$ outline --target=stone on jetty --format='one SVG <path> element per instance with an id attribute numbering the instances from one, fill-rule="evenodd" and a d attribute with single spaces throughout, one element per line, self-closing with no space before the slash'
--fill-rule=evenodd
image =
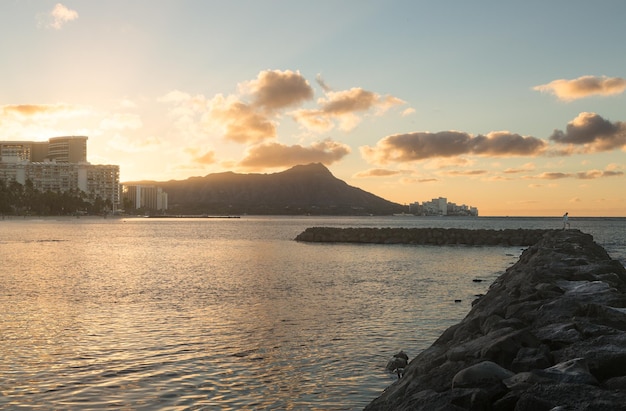
<path id="1" fill-rule="evenodd" d="M 548 231 L 540 241 L 523 252 L 519 260 L 497 279 L 486 294 L 475 301 L 469 314 L 458 324 L 447 329 L 432 346 L 413 359 L 405 369 L 404 375 L 367 406 L 365 410 L 491 410 L 495 411 L 602 410 L 626 410 L 626 269 L 617 261 L 611 259 L 604 249 L 595 243 L 592 237 L 577 230 Z"/>
<path id="2" fill-rule="evenodd" d="M 425 228 L 345 228 L 323 227 L 310 227 L 296 237 L 296 241 L 311 242 L 327 242 L 393 244 L 447 245 L 489 245 L 512 246 L 529 246 L 536 243 L 549 230 L 535 229 L 511 229 L 495 230 L 485 229 Z"/>

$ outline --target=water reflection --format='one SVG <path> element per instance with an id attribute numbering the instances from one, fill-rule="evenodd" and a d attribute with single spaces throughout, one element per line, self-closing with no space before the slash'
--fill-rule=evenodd
<path id="1" fill-rule="evenodd" d="M 518 258 L 520 248 L 495 248 L 304 244 L 292 241 L 296 234 L 312 224 L 308 219 L 262 219 L 218 221 L 91 220 L 2 222 L 0 260 L 4 262 L 0 282 L 0 352 L 4 353 L 0 363 L 0 408 L 33 407 L 64 409 L 174 409 L 197 408 L 360 409 L 396 378 L 383 370 L 389 355 L 403 349 L 413 357 L 466 314 L 475 295 L 484 291 L 497 275 Z M 483 283 L 471 282 L 479 276 Z"/>

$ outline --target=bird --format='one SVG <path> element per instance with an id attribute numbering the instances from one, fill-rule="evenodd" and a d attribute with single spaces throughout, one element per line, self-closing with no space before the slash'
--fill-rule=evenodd
<path id="1" fill-rule="evenodd" d="M 387 363 L 386 368 L 387 371 L 392 373 L 394 372 L 398 374 L 398 378 L 402 378 L 405 369 L 408 363 L 409 356 L 402 350 L 398 353 L 393 355 L 392 359 Z"/>

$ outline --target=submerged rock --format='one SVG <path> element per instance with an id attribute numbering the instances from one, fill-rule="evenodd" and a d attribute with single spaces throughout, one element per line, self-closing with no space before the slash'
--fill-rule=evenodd
<path id="1" fill-rule="evenodd" d="M 421 353 L 406 366 L 403 377 L 389 387 L 367 406 L 366 410 L 542 410 L 626 410 L 626 269 L 618 262 L 611 259 L 604 249 L 595 243 L 592 237 L 577 230 L 547 231 L 538 242 L 523 252 L 517 263 L 505 271 L 475 303 L 465 319 L 446 330 L 432 346 Z"/>

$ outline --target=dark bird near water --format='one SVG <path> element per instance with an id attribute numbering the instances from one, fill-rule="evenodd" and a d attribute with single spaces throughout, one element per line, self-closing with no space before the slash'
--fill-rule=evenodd
<path id="1" fill-rule="evenodd" d="M 408 363 L 408 355 L 402 351 L 398 353 L 393 355 L 392 359 L 387 363 L 386 368 L 387 371 L 393 373 L 397 373 L 398 377 L 402 378 L 405 369 Z"/>

